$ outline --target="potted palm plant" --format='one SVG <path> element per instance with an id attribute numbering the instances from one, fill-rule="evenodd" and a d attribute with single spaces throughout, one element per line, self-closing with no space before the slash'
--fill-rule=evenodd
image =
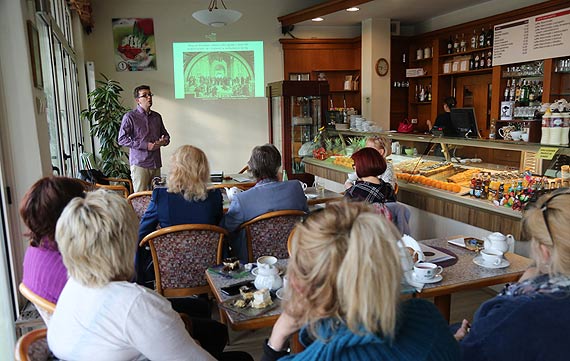
<path id="1" fill-rule="evenodd" d="M 97 80 L 98 87 L 88 94 L 90 104 L 90 108 L 86 109 L 81 112 L 81 118 L 90 122 L 90 134 L 98 138 L 100 145 L 99 153 L 102 161 L 100 169 L 106 176 L 118 178 L 130 178 L 128 158 L 128 154 L 126 150 L 118 144 L 118 137 L 122 116 L 129 110 L 121 104 L 120 93 L 124 90 L 117 81 L 109 79 L 103 74 L 101 74 L 104 80 Z"/>

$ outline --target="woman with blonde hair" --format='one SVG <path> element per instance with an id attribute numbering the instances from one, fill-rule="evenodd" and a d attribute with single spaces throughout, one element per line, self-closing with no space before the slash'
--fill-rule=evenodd
<path id="1" fill-rule="evenodd" d="M 535 202 L 530 202 L 523 214 L 522 225 L 523 239 L 531 241 L 531 255 L 536 265 L 525 272 L 518 283 L 507 285 L 499 295 L 481 305 L 475 315 L 471 326 L 465 319 L 456 336 L 460 343 L 464 360 L 566 360 L 570 351 L 568 340 L 570 327 L 570 188 L 563 188 L 541 197 Z"/>
<path id="2" fill-rule="evenodd" d="M 433 304 L 419 299 L 401 301 L 401 283 L 403 274 L 397 242 L 400 236 L 396 228 L 383 217 L 379 217 L 367 203 L 336 202 L 328 204 L 325 209 L 309 216 L 305 222 L 297 226 L 292 243 L 292 250 L 287 272 L 290 286 L 286 290 L 287 300 L 284 305 L 284 311 L 276 323 L 264 348 L 263 360 L 274 360 L 287 354 L 286 339 L 301 328 L 299 338 L 306 348 L 303 352 L 289 357 L 293 359 L 344 360 L 458 360 L 459 349 L 443 318 Z"/>
<path id="3" fill-rule="evenodd" d="M 375 148 L 381 156 L 385 159 L 387 164 L 386 169 L 382 174 L 378 175 L 384 182 L 389 183 L 394 190 L 396 183 L 396 179 L 392 162 L 386 159 L 391 153 L 391 148 L 390 141 L 386 137 L 382 136 L 371 136 L 366 139 L 366 147 Z"/>
<path id="4" fill-rule="evenodd" d="M 158 225 L 162 228 L 182 224 L 203 224 L 218 225 L 223 215 L 223 201 L 221 191 L 217 189 L 208 190 L 208 184 L 210 177 L 210 170 L 207 157 L 202 150 L 191 145 L 183 145 L 174 152 L 171 159 L 171 169 L 167 181 L 167 188 L 154 188 L 149 206 L 141 220 L 139 230 L 139 241 L 152 232 L 156 230 Z M 152 282 L 154 278 L 150 252 L 140 247 L 137 256 L 137 282 L 144 285 Z"/>

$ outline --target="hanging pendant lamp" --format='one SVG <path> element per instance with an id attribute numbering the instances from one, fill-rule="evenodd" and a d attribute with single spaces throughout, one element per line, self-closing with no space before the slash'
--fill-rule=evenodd
<path id="1" fill-rule="evenodd" d="M 223 0 L 219 0 L 223 8 L 218 8 L 218 0 L 211 0 L 207 10 L 200 10 L 193 13 L 192 16 L 198 21 L 203 24 L 214 27 L 222 27 L 228 24 L 234 23 L 241 18 L 242 14 L 241 12 L 234 10 L 227 9 L 227 8 Z"/>

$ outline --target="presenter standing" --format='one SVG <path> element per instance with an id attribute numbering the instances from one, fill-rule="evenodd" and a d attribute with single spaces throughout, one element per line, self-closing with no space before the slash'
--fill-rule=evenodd
<path id="1" fill-rule="evenodd" d="M 160 148 L 170 143 L 170 137 L 164 125 L 160 114 L 151 110 L 153 95 L 148 85 L 140 85 L 134 89 L 134 97 L 137 104 L 137 108 L 128 112 L 123 117 L 119 133 L 118 144 L 130 148 L 130 152 L 129 156 L 131 175 L 135 192 L 150 190 L 152 179 L 157 176 L 160 176 L 161 160 Z"/>

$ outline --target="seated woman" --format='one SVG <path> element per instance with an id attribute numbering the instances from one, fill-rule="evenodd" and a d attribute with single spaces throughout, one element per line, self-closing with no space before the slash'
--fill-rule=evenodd
<path id="1" fill-rule="evenodd" d="M 380 175 L 378 175 L 384 182 L 389 183 L 394 190 L 396 183 L 396 179 L 392 162 L 385 159 L 391 154 L 391 149 L 389 141 L 386 137 L 382 136 L 373 136 L 366 139 L 366 146 L 377 150 L 382 157 L 386 160 L 386 170 Z"/>
<path id="2" fill-rule="evenodd" d="M 233 197 L 228 211 L 219 225 L 231 232 L 230 243 L 233 254 L 238 257 L 242 263 L 248 263 L 248 256 L 245 232 L 238 231 L 240 225 L 258 216 L 271 211 L 286 210 L 300 210 L 308 212 L 307 199 L 299 181 L 295 180 L 280 182 L 278 178 L 278 173 L 281 166 L 281 154 L 274 145 L 267 144 L 253 148 L 248 164 L 250 169 L 257 182 L 254 187 L 246 191 L 238 193 Z"/>
<path id="3" fill-rule="evenodd" d="M 396 202 L 396 196 L 391 185 L 383 180 L 378 178 L 378 175 L 383 174 L 386 169 L 386 161 L 374 148 L 363 148 L 353 154 L 354 166 L 358 179 L 353 186 L 346 190 L 345 194 L 345 198 L 361 201 L 365 201 L 369 203 L 375 203 Z"/>
<path id="4" fill-rule="evenodd" d="M 536 263 L 536 267 L 529 269 L 518 282 L 507 286 L 498 296 L 482 304 L 476 313 L 470 329 L 466 320 L 456 334 L 460 344 L 464 360 L 558 360 L 567 359 L 570 348 L 568 337 L 570 330 L 570 242 L 570 230 L 570 189 L 564 188 L 550 194 L 542 196 L 523 213 L 522 226 L 523 237 L 531 242 L 532 257 Z"/>
<path id="5" fill-rule="evenodd" d="M 218 225 L 222 217 L 223 211 L 223 201 L 220 189 L 207 190 L 210 177 L 210 170 L 207 158 L 202 149 L 189 145 L 185 145 L 178 148 L 171 157 L 171 168 L 167 181 L 168 188 L 155 188 L 148 208 L 141 220 L 139 230 L 139 242 L 147 235 L 156 230 L 158 225 L 162 228 L 182 224 L 205 224 Z M 137 283 L 147 285 L 155 279 L 150 251 L 140 247 L 137 254 Z"/>
<path id="6" fill-rule="evenodd" d="M 85 190 L 84 182 L 71 178 L 50 176 L 41 179 L 34 183 L 25 195 L 20 206 L 20 214 L 24 223 L 29 229 L 30 245 L 26 251 L 23 264 L 23 282 L 31 291 L 53 303 L 57 303 L 60 294 L 67 281 L 67 271 L 62 261 L 55 235 L 56 223 L 66 205 L 75 197 L 82 197 Z"/>
<path id="7" fill-rule="evenodd" d="M 293 355 L 290 359 L 336 360 L 459 360 L 459 348 L 440 313 L 431 302 L 419 299 L 401 300 L 401 283 L 403 274 L 397 242 L 400 236 L 394 226 L 383 217 L 378 217 L 369 205 L 361 203 L 330 202 L 325 209 L 309 216 L 305 222 L 297 226 L 292 243 L 292 252 L 287 271 L 289 286 L 285 292 L 289 299 L 284 304 L 284 312 L 277 321 L 265 346 L 263 360 L 274 360 L 287 354 L 287 339 L 300 328 L 299 339 L 306 348 L 303 352 Z"/>
<path id="8" fill-rule="evenodd" d="M 56 233 L 64 263 L 68 270 L 70 277 L 60 296 L 56 310 L 52 317 L 47 337 L 50 350 L 60 359 L 71 360 L 138 360 L 142 359 L 159 360 L 213 360 L 212 356 L 191 338 L 179 314 L 173 310 L 168 300 L 146 288 L 129 282 L 135 272 L 132 261 L 136 249 L 134 243 L 137 237 L 137 216 L 126 201 L 118 195 L 104 190 L 88 193 L 84 199 L 78 198 L 71 201 L 62 214 L 57 224 Z"/>

